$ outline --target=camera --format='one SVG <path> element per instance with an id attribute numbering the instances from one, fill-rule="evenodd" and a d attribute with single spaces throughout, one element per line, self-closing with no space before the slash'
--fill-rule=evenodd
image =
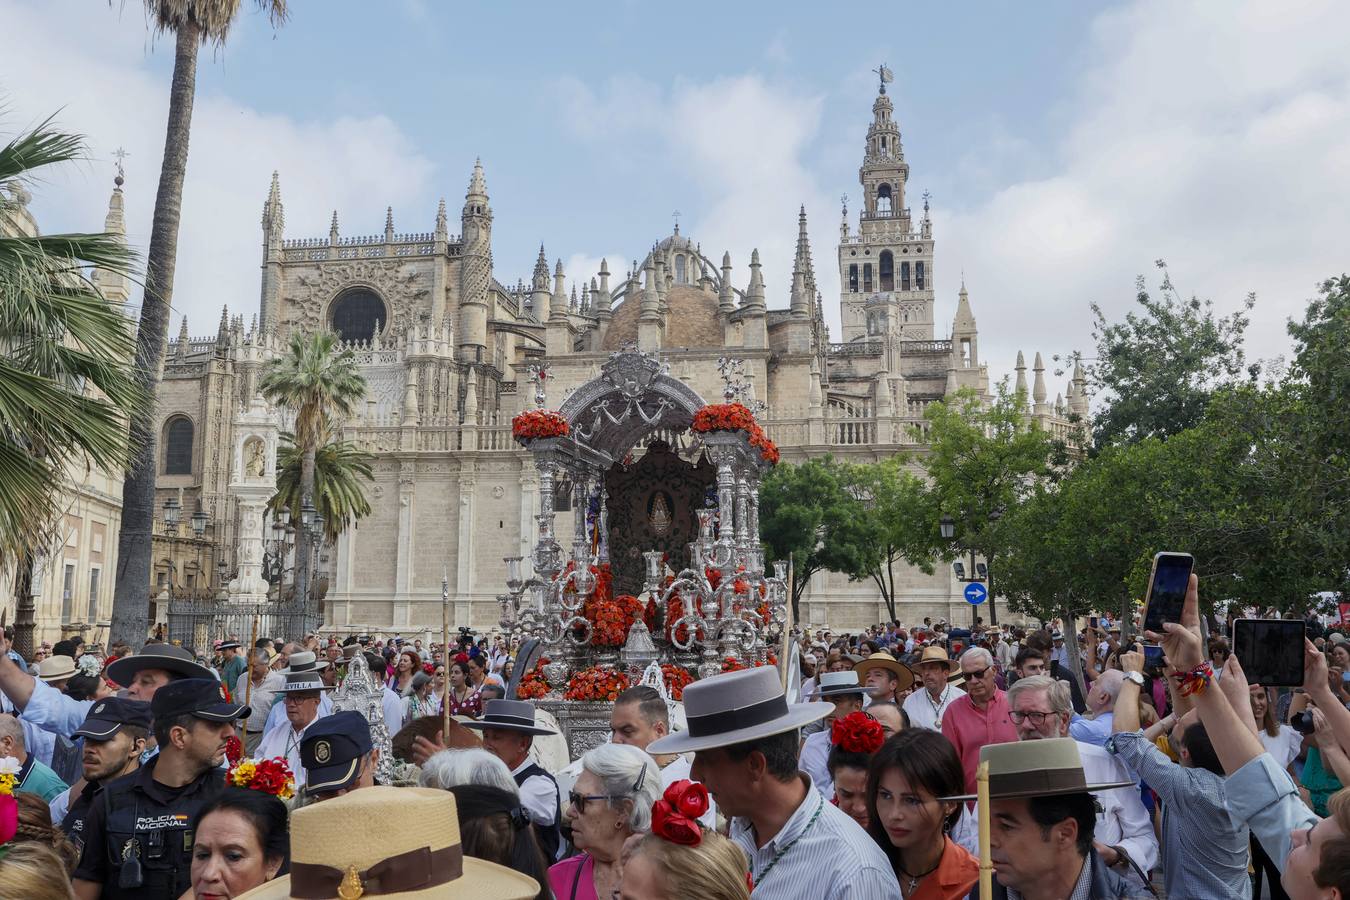
<path id="1" fill-rule="evenodd" d="M 1293 715 L 1290 719 L 1290 726 L 1298 733 L 1304 735 L 1314 734 L 1315 728 L 1312 716 L 1310 711 L 1304 710 Z"/>

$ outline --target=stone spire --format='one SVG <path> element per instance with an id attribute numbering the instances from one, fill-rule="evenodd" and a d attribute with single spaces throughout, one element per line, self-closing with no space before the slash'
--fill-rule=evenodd
<path id="1" fill-rule="evenodd" d="M 555 261 L 554 276 L 554 286 L 550 312 L 550 319 L 562 319 L 566 316 L 568 299 L 566 291 L 564 267 L 560 258 Z"/>
<path id="2" fill-rule="evenodd" d="M 230 322 L 228 314 L 228 305 L 222 307 L 222 311 L 217 334 L 217 345 L 223 346 L 228 343 L 230 331 Z"/>
<path id="3" fill-rule="evenodd" d="M 394 235 L 394 223 L 392 213 L 392 206 L 386 208 L 387 209 L 384 233 L 386 243 L 392 242 Z"/>
<path id="4" fill-rule="evenodd" d="M 339 238 L 339 230 L 338 213 L 334 209 L 330 225 L 329 240 L 331 245 L 337 245 Z"/>
<path id="5" fill-rule="evenodd" d="M 435 240 L 444 242 L 448 240 L 448 223 L 446 203 L 443 196 L 439 201 L 435 224 Z"/>
<path id="6" fill-rule="evenodd" d="M 731 281 L 731 273 L 732 267 L 729 252 L 724 251 L 721 267 L 721 280 L 718 309 L 721 314 L 730 315 L 735 309 L 735 296 Z"/>
<path id="7" fill-rule="evenodd" d="M 612 307 L 612 296 L 609 282 L 610 274 L 607 263 L 607 259 L 602 258 L 599 271 L 599 278 L 598 291 L 593 290 L 595 314 L 599 317 L 608 320 Z"/>
<path id="8" fill-rule="evenodd" d="M 121 163 L 119 160 L 104 225 L 104 232 L 119 238 L 121 243 L 125 244 L 126 233 L 124 213 L 124 198 L 122 189 L 125 179 Z M 124 274 L 111 272 L 100 268 L 90 273 L 93 283 L 108 302 L 121 305 L 128 301 L 130 293 L 130 278 Z"/>
<path id="9" fill-rule="evenodd" d="M 541 242 L 538 256 L 533 271 L 531 283 L 531 304 L 536 320 L 543 324 L 548 320 L 550 312 L 550 301 L 549 270 L 544 246 Z"/>
<path id="10" fill-rule="evenodd" d="M 805 209 L 802 205 L 799 212 L 799 229 L 793 271 L 793 279 L 790 298 L 790 310 L 793 318 L 809 318 L 813 296 L 815 292 Z"/>
<path id="11" fill-rule="evenodd" d="M 476 158 L 466 196 L 466 205 L 472 202 L 480 203 L 486 205 L 489 199 L 487 192 L 481 158 Z"/>
<path id="12" fill-rule="evenodd" d="M 262 216 L 262 226 L 265 237 L 271 239 L 274 235 L 278 241 L 284 230 L 284 208 L 281 198 L 279 183 L 279 173 L 274 170 L 272 178 L 268 197 L 264 204 Z"/>
<path id="13" fill-rule="evenodd" d="M 1035 356 L 1033 369 L 1034 379 L 1032 396 L 1037 412 L 1041 412 L 1045 406 L 1047 398 L 1047 389 L 1044 377 L 1044 366 L 1041 353 L 1037 352 Z"/>
<path id="14" fill-rule="evenodd" d="M 765 289 L 761 271 L 761 265 L 759 252 L 756 247 L 752 252 L 750 267 L 751 273 L 749 282 L 742 306 L 748 310 L 752 309 L 762 311 L 765 307 Z"/>
<path id="15" fill-rule="evenodd" d="M 188 323 L 187 316 L 183 315 L 181 322 L 176 349 L 176 359 L 181 362 L 185 360 L 187 356 L 190 342 Z"/>
<path id="16" fill-rule="evenodd" d="M 482 361 L 487 348 L 489 292 L 492 274 L 491 244 L 492 212 L 489 204 L 481 162 L 476 159 L 461 214 L 461 231 L 460 238 L 461 256 L 459 302 L 459 323 L 457 331 L 457 359 L 461 362 Z"/>
<path id="17" fill-rule="evenodd" d="M 1015 367 L 1016 375 L 1015 391 L 1025 397 L 1028 393 L 1028 386 L 1026 376 L 1026 367 L 1023 352 L 1019 350 L 1017 354 Z"/>
<path id="18" fill-rule="evenodd" d="M 1081 359 L 1076 359 L 1071 386 L 1071 400 L 1069 404 L 1069 412 L 1086 420 L 1089 413 L 1089 399 L 1087 393 L 1087 382 Z"/>

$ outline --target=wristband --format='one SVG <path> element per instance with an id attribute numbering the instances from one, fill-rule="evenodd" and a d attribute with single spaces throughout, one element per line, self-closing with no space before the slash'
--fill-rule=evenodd
<path id="1" fill-rule="evenodd" d="M 1212 666 L 1209 661 L 1205 661 L 1189 672 L 1177 673 L 1174 677 L 1177 681 L 1182 696 L 1186 696 L 1203 694 L 1214 678 Z"/>

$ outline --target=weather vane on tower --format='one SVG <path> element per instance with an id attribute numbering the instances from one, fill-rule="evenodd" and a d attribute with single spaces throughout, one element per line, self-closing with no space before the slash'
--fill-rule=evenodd
<path id="1" fill-rule="evenodd" d="M 894 80 L 893 72 L 883 63 L 876 69 L 870 70 L 879 75 L 880 85 L 880 93 L 886 94 L 886 84 Z"/>

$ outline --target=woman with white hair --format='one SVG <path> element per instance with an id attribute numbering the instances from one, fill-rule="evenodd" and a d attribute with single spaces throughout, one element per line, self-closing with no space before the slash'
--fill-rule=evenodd
<path id="1" fill-rule="evenodd" d="M 421 768 L 420 786 L 445 790 L 462 785 L 482 785 L 500 788 L 518 796 L 519 791 L 510 771 L 498 756 L 480 748 L 442 750 L 432 755 Z"/>
<path id="2" fill-rule="evenodd" d="M 582 756 L 582 772 L 570 792 L 566 820 L 572 831 L 572 842 L 582 854 L 557 863 L 549 869 L 549 881 L 555 896 L 578 900 L 595 900 L 612 897 L 620 884 L 622 851 L 625 841 L 634 834 L 644 834 L 650 830 L 652 806 L 661 794 L 661 777 L 655 762 L 646 752 L 630 745 L 605 743 Z"/>

